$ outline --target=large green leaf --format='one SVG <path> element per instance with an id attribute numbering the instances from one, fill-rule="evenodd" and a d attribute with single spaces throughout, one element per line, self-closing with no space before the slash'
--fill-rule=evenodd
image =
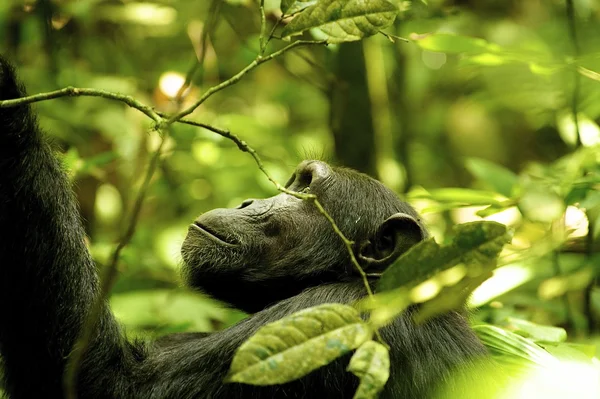
<path id="1" fill-rule="evenodd" d="M 367 298 L 359 305 L 364 309 L 372 310 L 370 322 L 375 326 L 382 326 L 388 323 L 413 303 L 423 303 L 418 312 L 413 314 L 415 322 L 422 322 L 443 312 L 461 307 L 474 289 L 491 276 L 491 271 L 496 267 L 496 259 L 504 244 L 510 240 L 505 226 L 494 222 L 475 222 L 455 226 L 456 235 L 451 243 L 441 247 L 431 238 L 420 243 L 409 250 L 384 272 L 378 285 L 378 293 L 372 298 Z"/>
<path id="2" fill-rule="evenodd" d="M 315 5 L 307 8 L 287 25 L 282 32 L 283 37 L 299 34 L 309 29 L 318 28 L 326 34 L 328 42 L 335 43 L 355 41 L 374 34 L 380 30 L 392 24 L 397 14 L 397 9 L 395 5 L 385 0 L 372 0 L 368 1 L 358 0 L 319 0 Z"/>
<path id="3" fill-rule="evenodd" d="M 463 224 L 455 226 L 455 235 L 451 243 L 445 246 L 441 247 L 431 238 L 416 245 L 404 254 L 384 272 L 378 285 L 379 290 L 391 290 L 408 284 L 412 285 L 421 283 L 433 276 L 437 273 L 462 263 L 472 266 L 479 266 L 494 261 L 504 245 L 510 240 L 505 226 L 496 222 L 483 221 Z"/>
<path id="4" fill-rule="evenodd" d="M 390 362 L 388 349 L 381 344 L 374 341 L 369 341 L 361 345 L 352 357 L 347 369 L 360 378 L 360 383 L 355 394 L 354 399 L 368 399 L 377 398 L 377 394 L 382 390 L 389 377 Z"/>
<path id="5" fill-rule="evenodd" d="M 281 0 L 281 10 L 284 15 L 290 15 L 296 13 L 317 3 L 317 0 Z"/>
<path id="6" fill-rule="evenodd" d="M 298 312 L 261 328 L 249 339 L 239 347 L 232 362 L 226 382 L 240 382 L 255 385 L 268 385 L 285 383 L 301 377 L 358 347 L 371 338 L 372 332 L 368 325 L 361 319 L 356 309 L 343 304 L 326 304 Z"/>

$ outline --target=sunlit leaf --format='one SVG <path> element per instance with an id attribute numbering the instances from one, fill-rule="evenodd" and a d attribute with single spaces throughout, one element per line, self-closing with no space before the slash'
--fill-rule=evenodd
<path id="1" fill-rule="evenodd" d="M 281 0 L 281 10 L 284 15 L 290 15 L 296 13 L 317 3 L 317 0 Z"/>
<path id="2" fill-rule="evenodd" d="M 551 222 L 560 218 L 563 214 L 566 208 L 566 205 L 562 199 L 562 198 L 552 191 L 543 187 L 537 185 L 526 188 L 519 201 L 519 208 L 529 220 L 537 222 Z"/>
<path id="3" fill-rule="evenodd" d="M 600 73 L 591 70 L 580 66 L 576 69 L 580 74 L 588 78 L 593 80 L 600 81 Z"/>
<path id="4" fill-rule="evenodd" d="M 492 44 L 483 39 L 471 37 L 442 33 L 437 33 L 435 34 L 430 34 L 417 37 L 415 41 L 420 47 L 426 50 L 439 52 L 460 54 L 459 53 L 475 54 L 486 53 L 490 51 L 495 51 L 500 48 L 496 45 Z"/>
<path id="5" fill-rule="evenodd" d="M 558 360 L 546 351 L 531 341 L 521 336 L 495 326 L 487 325 L 474 326 L 474 330 L 481 341 L 489 350 L 493 357 L 500 361 L 511 361 L 517 363 L 521 362 L 522 365 L 541 366 L 547 366 L 557 364 Z"/>
<path id="6" fill-rule="evenodd" d="M 232 362 L 226 382 L 240 382 L 255 385 L 268 385 L 285 383 L 297 379 L 347 353 L 370 339 L 372 333 L 369 327 L 360 317 L 356 309 L 346 305 L 336 304 L 325 304 L 296 313 L 260 328 L 257 333 L 239 347 Z"/>
<path id="7" fill-rule="evenodd" d="M 382 390 L 389 377 L 390 360 L 388 349 L 380 343 L 373 341 L 368 341 L 359 347 L 351 359 L 348 368 L 348 370 L 360 378 L 360 383 L 354 396 L 354 399 L 369 399 L 376 398 L 378 393 Z"/>
<path id="8" fill-rule="evenodd" d="M 460 263 L 475 265 L 487 264 L 495 259 L 504 245 L 509 241 L 506 226 L 498 223 L 484 221 L 486 222 L 475 222 L 458 225 L 454 228 L 455 234 L 452 242 L 448 245 L 441 247 L 431 238 L 416 245 L 404 254 L 384 272 L 378 285 L 379 290 L 390 290 L 410 283 L 415 284 L 426 280 L 440 271 L 445 270 Z"/>
<path id="9" fill-rule="evenodd" d="M 592 361 L 595 355 L 596 347 L 593 345 L 578 344 L 570 343 L 554 343 L 542 342 L 538 344 L 559 360 L 567 362 L 577 362 L 587 364 L 593 364 Z"/>
<path id="10" fill-rule="evenodd" d="M 466 168 L 476 177 L 499 193 L 507 197 L 511 196 L 513 188 L 518 181 L 518 177 L 511 171 L 504 167 L 484 159 L 474 158 L 469 158 L 466 162 Z"/>
<path id="11" fill-rule="evenodd" d="M 168 6 L 147 2 L 131 2 L 123 5 L 112 5 L 104 4 L 96 9 L 100 16 L 112 22 L 124 22 L 150 26 L 165 26 L 174 22 L 177 17 L 177 10 Z"/>
<path id="12" fill-rule="evenodd" d="M 480 190 L 457 188 L 443 188 L 427 191 L 422 191 L 415 194 L 411 194 L 411 198 L 420 199 L 431 199 L 440 202 L 447 202 L 455 204 L 474 205 L 496 205 L 500 206 L 508 199 L 498 193 Z"/>
<path id="13" fill-rule="evenodd" d="M 488 53 L 481 53 L 483 54 L 478 54 L 470 56 L 463 61 L 465 63 L 470 63 L 479 65 L 490 66 L 496 66 L 505 64 L 512 61 L 498 54 Z"/>
<path id="14" fill-rule="evenodd" d="M 533 74 L 547 77 L 552 75 L 561 70 L 564 66 L 551 63 L 547 64 L 547 63 L 532 62 L 528 62 L 529 69 Z"/>
<path id="15" fill-rule="evenodd" d="M 454 309 L 458 309 L 465 304 L 468 298 L 471 294 L 479 285 L 492 276 L 491 267 L 490 270 L 471 276 L 466 275 L 456 284 L 447 287 L 443 287 L 435 297 L 425 303 L 413 314 L 413 318 L 416 323 L 422 323 L 434 317 Z"/>
<path id="16" fill-rule="evenodd" d="M 326 34 L 330 43 L 336 43 L 360 40 L 365 37 L 375 34 L 381 29 L 392 24 L 398 12 L 395 5 L 385 0 L 374 0 L 370 1 L 354 0 L 343 1 L 339 0 L 321 0 L 314 5 L 306 9 L 292 20 L 282 31 L 282 37 L 299 34 L 309 29 L 318 28 Z"/>
<path id="17" fill-rule="evenodd" d="M 456 235 L 449 245 L 440 246 L 431 238 L 416 245 L 403 255 L 383 273 L 378 286 L 378 293 L 372 298 L 368 298 L 360 303 L 361 308 L 372 310 L 371 321 L 376 326 L 385 325 L 413 303 L 427 303 L 421 306 L 419 313 L 414 315 L 416 321 L 421 322 L 442 312 L 461 307 L 474 289 L 489 277 L 496 264 L 496 258 L 503 247 L 510 239 L 505 226 L 495 222 L 474 222 L 455 226 Z"/>
<path id="18" fill-rule="evenodd" d="M 550 326 L 545 326 L 533 323 L 528 321 L 515 318 L 508 318 L 507 322 L 509 327 L 513 332 L 536 341 L 555 342 L 562 342 L 566 340 L 567 336 L 566 331 L 562 328 Z"/>

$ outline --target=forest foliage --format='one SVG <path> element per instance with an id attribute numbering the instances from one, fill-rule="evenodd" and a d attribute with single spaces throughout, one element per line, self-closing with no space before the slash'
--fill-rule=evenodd
<path id="1" fill-rule="evenodd" d="M 301 159 L 317 157 L 360 170 L 381 180 L 413 204 L 424 217 L 433 235 L 407 252 L 381 276 L 377 292 L 355 306 L 326 305 L 304 311 L 264 327 L 238 350 L 227 380 L 262 385 L 295 379 L 353 350 L 348 370 L 362 379 L 355 398 L 373 398 L 388 379 L 389 356 L 376 331 L 413 304 L 421 304 L 414 316 L 417 323 L 468 303 L 475 331 L 499 364 L 510 371 L 499 392 L 487 392 L 488 397 L 596 397 L 600 392 L 599 366 L 600 290 L 597 285 L 600 268 L 600 3 L 581 1 L 551 2 L 334 0 L 123 2 L 90 0 L 25 2 L 14 0 L 0 3 L 1 51 L 15 60 L 31 95 L 71 86 L 127 95 L 168 123 L 155 130 L 152 119 L 109 96 L 68 95 L 36 104 L 41 124 L 58 146 L 79 199 L 92 253 L 100 269 L 110 267 L 115 244 L 132 225 L 136 229 L 118 258 L 118 272 L 110 293 L 112 308 L 131 336 L 158 336 L 172 332 L 220 330 L 245 316 L 202 295 L 181 288 L 178 275 L 179 249 L 189 223 L 197 214 L 216 207 L 235 206 L 245 198 L 273 195 Z M 197 124 L 176 123 L 164 115 L 184 115 Z M 145 199 L 138 218 L 129 218 L 133 203 Z M 157 168 L 150 176 L 146 170 L 155 158 Z M 314 319 L 323 325 L 316 332 Z"/>

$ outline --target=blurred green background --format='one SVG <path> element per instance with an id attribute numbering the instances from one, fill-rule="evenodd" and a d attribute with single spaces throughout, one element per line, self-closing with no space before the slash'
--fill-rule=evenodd
<path id="1" fill-rule="evenodd" d="M 356 43 L 298 48 L 258 67 L 236 85 L 216 94 L 191 115 L 193 119 L 233 131 L 257 151 L 271 174 L 283 185 L 301 159 L 316 158 L 357 169 L 376 177 L 410 201 L 422 213 L 438 242 L 449 239 L 453 224 L 486 218 L 504 223 L 514 229 L 514 239 L 500 257 L 501 269 L 472 296 L 473 319 L 510 327 L 512 317 L 565 328 L 573 341 L 594 345 L 600 328 L 600 290 L 595 286 L 600 267 L 597 238 L 600 233 L 600 74 L 600 3 L 593 0 L 574 0 L 574 16 L 564 1 L 432 1 L 394 2 L 402 12 L 387 33 L 409 40 L 390 40 L 381 34 Z M 235 74 L 254 59 L 259 49 L 260 20 L 257 0 L 220 1 L 217 13 L 210 11 L 211 1 L 5 0 L 0 3 L 0 51 L 15 62 L 30 94 L 71 86 L 96 88 L 125 93 L 165 113 L 176 110 L 172 100 L 200 53 L 205 52 L 204 67 L 196 75 L 184 103 L 189 105 L 208 89 Z M 132 242 L 122 254 L 119 277 L 112 294 L 112 307 L 131 335 L 157 335 L 178 331 L 215 331 L 240 319 L 243 315 L 181 286 L 178 273 L 179 249 L 190 222 L 201 213 L 214 208 L 236 206 L 246 198 L 270 196 L 277 192 L 256 166 L 253 159 L 228 140 L 196 127 L 175 125 L 155 175 Z M 160 137 L 148 132 L 151 121 L 134 109 L 102 98 L 78 97 L 36 103 L 40 123 L 64 155 L 80 204 L 94 257 L 100 266 L 106 263 L 125 225 L 125 216 Z M 279 1 L 266 1 L 266 21 L 271 27 L 280 16 Z M 211 15 L 217 22 L 204 46 L 200 39 Z M 275 39 L 269 46 L 270 52 L 286 45 Z"/>

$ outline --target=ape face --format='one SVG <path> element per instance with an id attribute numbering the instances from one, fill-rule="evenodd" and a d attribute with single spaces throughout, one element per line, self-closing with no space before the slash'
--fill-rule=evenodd
<path id="1" fill-rule="evenodd" d="M 235 209 L 216 209 L 202 215 L 191 225 L 182 249 L 185 276 L 189 284 L 250 313 L 259 310 L 272 303 L 293 295 L 310 286 L 336 281 L 347 281 L 357 277 L 344 244 L 313 204 L 283 193 L 263 200 L 247 200 Z M 304 161 L 298 167 L 287 185 L 290 190 L 315 194 L 326 210 L 334 219 L 345 236 L 356 243 L 356 254 L 366 268 L 371 261 L 387 265 L 388 255 L 400 255 L 394 249 L 398 241 L 395 237 L 397 231 L 414 238 L 409 245 L 422 238 L 423 233 L 416 220 L 417 216 L 412 208 L 398 199 L 395 194 L 377 181 L 355 171 L 332 167 L 320 161 Z M 402 215 L 395 218 L 393 224 L 385 221 L 393 215 Z"/>

